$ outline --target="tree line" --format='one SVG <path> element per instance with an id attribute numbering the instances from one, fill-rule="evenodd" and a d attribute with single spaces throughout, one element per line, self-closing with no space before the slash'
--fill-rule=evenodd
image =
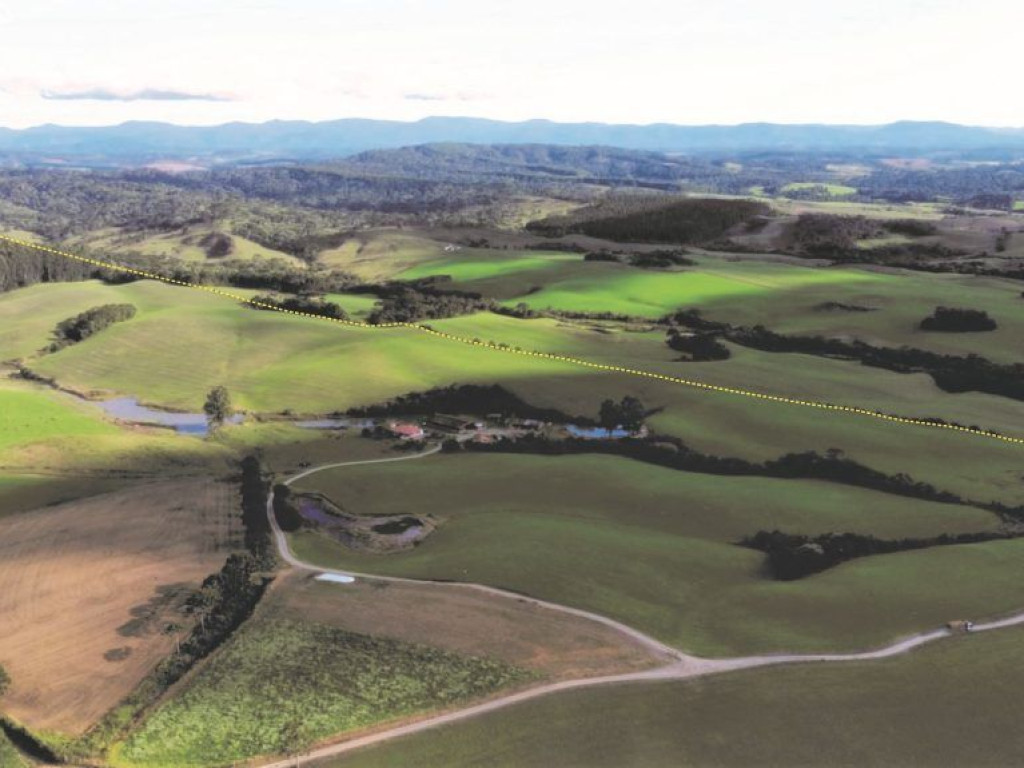
<path id="1" fill-rule="evenodd" d="M 905 473 L 887 474 L 848 458 L 839 449 L 831 449 L 823 454 L 816 451 L 790 453 L 773 460 L 754 462 L 736 457 L 722 457 L 697 451 L 675 437 L 662 435 L 607 441 L 572 438 L 554 439 L 542 435 L 533 434 L 515 438 L 501 438 L 492 443 L 458 443 L 459 450 L 479 452 L 567 455 L 595 453 L 620 456 L 681 471 L 730 476 L 756 476 L 776 478 L 821 480 L 934 502 L 972 506 L 990 511 L 1009 523 L 1016 524 L 1024 521 L 1024 506 L 1012 507 L 994 501 L 984 502 L 964 498 L 953 492 L 939 489 L 929 483 L 915 480 Z"/>
<path id="2" fill-rule="evenodd" d="M 715 334 L 729 341 L 762 351 L 806 354 L 860 361 L 864 365 L 902 373 L 922 372 L 931 376 L 937 386 L 948 392 L 978 391 L 1024 401 L 1024 363 L 1001 364 L 972 353 L 966 356 L 947 355 L 910 347 L 877 347 L 859 340 L 847 341 L 819 336 L 784 335 L 772 331 L 760 325 L 745 327 L 707 320 L 695 309 L 666 315 L 664 322 Z M 673 342 L 671 333 L 666 341 Z"/>
<path id="3" fill-rule="evenodd" d="M 102 331 L 116 323 L 126 321 L 135 317 L 137 311 L 134 305 L 128 304 L 109 304 L 92 308 L 59 323 L 54 332 L 55 341 L 49 346 L 49 351 L 54 352 L 69 345 L 80 342 Z"/>
<path id="4" fill-rule="evenodd" d="M 752 536 L 744 537 L 739 545 L 763 552 L 767 555 L 767 566 L 772 576 L 778 580 L 791 581 L 815 574 L 856 558 L 936 547 L 1020 538 L 1024 533 L 1004 531 L 987 531 L 958 534 L 946 534 L 925 538 L 881 539 L 871 535 L 851 533 L 830 533 L 814 536 L 784 533 L 778 530 L 769 531 L 761 530 Z"/>
<path id="5" fill-rule="evenodd" d="M 348 313 L 336 303 L 326 300 L 324 297 L 310 294 L 304 294 L 296 296 L 282 296 L 274 294 L 258 295 L 247 301 L 246 305 L 261 310 L 275 309 L 343 320 L 348 319 Z"/>

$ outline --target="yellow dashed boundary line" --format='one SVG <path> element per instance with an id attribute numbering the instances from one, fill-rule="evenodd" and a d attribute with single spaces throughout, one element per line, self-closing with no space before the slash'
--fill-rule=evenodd
<path id="1" fill-rule="evenodd" d="M 281 308 L 215 287 L 185 282 L 129 267 L 86 257 L 0 234 L 0 240 L 103 268 L 214 294 L 260 308 L 347 326 L 368 329 L 407 328 L 445 340 L 505 353 L 560 362 L 591 369 L 651 379 L 707 391 L 753 398 L 759 400 L 869 417 L 892 423 L 949 430 L 1014 444 L 1024 444 L 1024 438 L 1015 437 L 980 431 L 957 425 L 937 423 L 919 419 L 894 416 L 860 407 L 847 406 L 770 394 L 734 387 L 724 386 L 627 367 L 599 363 L 569 356 L 526 350 L 442 332 L 419 324 L 401 322 L 373 324 L 335 318 Z"/>

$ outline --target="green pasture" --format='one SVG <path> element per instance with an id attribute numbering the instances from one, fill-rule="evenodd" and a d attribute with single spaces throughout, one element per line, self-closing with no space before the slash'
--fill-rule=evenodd
<path id="1" fill-rule="evenodd" d="M 546 282 L 538 278 L 532 282 L 543 286 L 540 291 L 505 298 L 508 304 L 523 302 L 533 308 L 585 312 L 605 312 L 653 318 L 659 317 L 679 309 L 698 307 L 711 302 L 729 300 L 741 302 L 764 296 L 784 297 L 805 286 L 815 286 L 827 291 L 837 285 L 854 283 L 867 290 L 869 286 L 885 280 L 884 276 L 856 269 L 826 269 L 767 262 L 733 262 L 705 258 L 700 266 L 679 271 L 656 271 L 603 262 L 581 262 L 566 279 Z"/>
<path id="2" fill-rule="evenodd" d="M 1024 334 L 1024 301 L 1019 283 L 1006 279 L 961 275 L 894 271 L 883 273 L 871 273 L 874 279 L 811 283 L 776 292 L 767 291 L 743 297 L 722 296 L 696 304 L 708 318 L 743 325 L 762 324 L 780 333 L 855 338 L 880 346 L 910 346 L 953 355 L 979 354 L 999 362 L 1017 362 L 1024 359 L 1024 353 L 1018 341 Z M 946 333 L 921 331 L 918 326 L 938 305 L 984 309 L 998 322 L 996 331 L 977 333 Z M 828 301 L 870 308 L 874 311 L 825 310 L 819 307 Z"/>
<path id="3" fill-rule="evenodd" d="M 848 200 L 828 200 L 820 201 L 794 200 L 783 197 L 772 199 L 772 206 L 781 213 L 791 215 L 806 213 L 822 213 L 883 219 L 906 219 L 939 220 L 943 218 L 946 204 L 939 202 L 899 203 L 885 202 L 881 203 L 863 202 L 856 202 Z"/>
<path id="4" fill-rule="evenodd" d="M 841 448 L 860 461 L 889 473 L 907 471 L 915 477 L 984 501 L 996 497 L 1023 504 L 1018 448 L 973 436 L 888 424 L 864 418 L 755 400 L 456 343 L 408 329 L 353 329 L 316 319 L 256 311 L 212 294 L 147 282 L 118 286 L 84 283 L 36 286 L 0 296 L 0 314 L 49 306 L 46 297 L 53 296 L 66 316 L 101 303 L 128 302 L 139 306 L 139 315 L 82 343 L 30 362 L 33 369 L 77 390 L 134 396 L 152 404 L 196 410 L 213 384 L 226 384 L 239 408 L 267 412 L 324 413 L 453 383 L 501 383 L 532 403 L 582 415 L 595 415 L 602 399 L 633 393 L 658 412 L 650 420 L 656 430 L 678 436 L 707 452 L 763 459 L 798 450 Z M 629 330 L 604 324 L 539 319 L 526 321 L 486 313 L 430 323 L 433 328 L 460 336 L 769 393 L 869 407 L 906 416 L 939 417 L 1014 433 L 1022 415 L 1018 402 L 970 393 L 953 396 L 942 392 L 924 375 L 904 375 L 816 357 L 763 353 L 737 348 L 733 360 L 700 364 L 675 362 L 660 330 Z M 55 318 L 29 323 L 6 341 L 9 349 L 42 347 Z"/>
<path id="5" fill-rule="evenodd" d="M 1024 630 L 1017 628 L 941 641 L 907 655 L 878 661 L 765 668 L 688 681 L 596 688 L 545 697 L 472 719 L 387 743 L 324 763 L 325 768 L 381 768 L 407 765 L 512 768 L 553 763 L 568 768 L 618 768 L 622 766 L 733 768 L 752 766 L 852 766 L 936 768 L 955 765 L 997 768 L 1017 764 L 1024 747 L 1017 706 L 1024 679 Z"/>
<path id="6" fill-rule="evenodd" d="M 705 453 L 763 461 L 791 452 L 840 448 L 851 458 L 885 473 L 907 472 L 913 478 L 979 501 L 999 500 L 1012 505 L 1024 504 L 1021 476 L 1024 447 L 975 435 L 928 427 L 900 425 L 871 418 L 706 391 L 661 381 L 586 371 L 573 378 L 571 391 L 555 378 L 527 378 L 506 382 L 511 389 L 529 402 L 581 414 L 595 414 L 603 399 L 635 395 L 656 412 L 647 419 L 655 433 L 673 435 Z M 817 379 L 817 399 L 869 407 L 909 416 L 954 418 L 966 424 L 991 424 L 1009 434 L 1019 435 L 1021 404 L 1004 398 L 973 394 L 949 395 L 938 390 L 928 377 L 918 374 L 905 376 L 853 364 L 796 355 L 769 355 L 747 351 L 729 362 L 652 364 L 647 367 L 680 376 L 719 383 L 746 383 L 746 388 L 774 394 L 806 394 Z M 762 365 L 770 365 L 771 379 L 740 376 L 760 370 Z M 915 393 L 923 395 L 923 402 L 914 401 Z"/>
<path id="7" fill-rule="evenodd" d="M 582 256 L 578 254 L 554 252 L 550 253 L 531 251 L 524 252 L 486 251 L 481 254 L 477 252 L 461 258 L 459 252 L 405 270 L 396 275 L 397 279 L 410 280 L 436 275 L 447 275 L 457 282 L 466 282 L 498 277 L 525 272 L 543 272 L 567 263 L 579 264 L 582 260 Z"/>
<path id="8" fill-rule="evenodd" d="M 829 195 L 835 197 L 840 197 L 856 195 L 858 191 L 856 188 L 845 185 L 831 183 L 811 182 L 791 182 L 782 187 L 782 192 L 797 191 L 822 188 Z"/>
<path id="9" fill-rule="evenodd" d="M 0 731 L 0 765 L 4 768 L 28 768 L 28 764 L 22 757 L 18 751 L 2 731 Z"/>
<path id="10" fill-rule="evenodd" d="M 76 402 L 72 397 L 35 386 L 8 383 L 0 385 L 0 463 L 8 480 L 0 481 L 0 513 L 42 505 L 103 491 L 120 474 L 160 472 L 185 473 L 200 470 L 224 471 L 231 454 L 220 445 L 196 440 L 184 440 L 167 430 L 119 427 L 87 403 Z"/>
<path id="11" fill-rule="evenodd" d="M 350 633 L 326 625 L 262 618 L 247 625 L 179 691 L 153 711 L 123 745 L 115 747 L 112 762 L 116 766 L 144 766 L 156 768 L 222 766 L 262 755 L 295 754 L 326 738 L 432 709 L 455 705 L 529 679 L 529 674 L 500 662 L 462 656 L 434 648 Z"/>
<path id="12" fill-rule="evenodd" d="M 65 306 L 128 301 L 140 309 L 138 316 L 86 341 L 34 361 L 31 368 L 74 389 L 135 396 L 148 403 L 191 410 L 199 408 L 211 386 L 222 383 L 231 389 L 236 405 L 244 409 L 278 412 L 289 408 L 301 413 L 322 412 L 375 402 L 406 392 L 459 382 L 507 380 L 530 375 L 563 376 L 573 370 L 564 364 L 490 352 L 432 337 L 412 329 L 368 329 L 350 328 L 321 320 L 253 310 L 209 293 L 146 282 L 102 288 L 98 303 L 94 284 L 84 284 L 89 297 Z M 514 338 L 516 320 L 496 317 L 481 323 L 480 333 Z M 548 347 L 569 350 L 572 335 L 563 334 L 551 320 Z M 0 297 L 0 306 L 20 299 L 17 292 Z M 45 340 L 45 331 L 39 327 L 36 332 L 34 344 Z M 591 349 L 598 346 L 597 334 L 590 333 L 594 338 Z"/>
<path id="13" fill-rule="evenodd" d="M 96 415 L 88 413 L 84 407 L 72 403 L 69 398 L 49 392 L 8 385 L 0 385 L 0 456 L 13 449 L 58 438 L 80 438 L 101 437 L 116 434 L 117 428 Z"/>
<path id="14" fill-rule="evenodd" d="M 325 295 L 327 300 L 336 304 L 342 308 L 351 318 L 359 320 L 363 319 L 372 312 L 378 301 L 376 296 L 364 294 L 346 294 L 333 293 Z"/>
<path id="15" fill-rule="evenodd" d="M 382 557 L 354 552 L 312 532 L 292 537 L 296 554 L 319 564 L 382 574 L 486 583 L 612 616 L 688 650 L 713 655 L 760 651 L 854 649 L 879 644 L 896 636 L 943 623 L 951 616 L 998 614 L 1024 603 L 1012 563 L 1024 550 L 1022 542 L 940 548 L 858 560 L 798 582 L 776 582 L 763 576 L 763 555 L 733 544 L 742 536 L 764 528 L 811 533 L 849 530 L 887 537 L 992 528 L 996 516 L 970 508 L 929 503 L 821 482 L 726 477 L 677 472 L 620 458 L 593 456 L 558 457 L 472 454 L 434 457 L 399 464 L 340 468 L 299 481 L 296 488 L 324 492 L 345 510 L 363 514 L 432 513 L 446 522 L 414 551 Z"/>

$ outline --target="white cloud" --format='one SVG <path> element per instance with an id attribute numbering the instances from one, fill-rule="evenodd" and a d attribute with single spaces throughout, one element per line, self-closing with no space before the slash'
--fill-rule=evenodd
<path id="1" fill-rule="evenodd" d="M 120 91 L 101 87 L 90 87 L 75 89 L 42 89 L 39 94 L 44 100 L 85 101 L 109 101 L 122 102 L 145 101 L 190 101 L 213 102 L 233 101 L 237 99 L 229 94 L 200 93 L 160 88 L 145 88 L 137 90 Z"/>
<path id="2" fill-rule="evenodd" d="M 878 122 L 896 119 L 943 119 L 970 123 L 1011 125 L 1024 122 L 1004 83 L 1018 68 L 1016 36 L 1024 16 L 1018 0 L 863 0 L 844 4 L 807 0 L 633 0 L 629 3 L 582 0 L 428 0 L 179 0 L 172 4 L 149 0 L 89 0 L 87 14 L 79 0 L 37 0 L 5 6 L 0 17 L 6 43 L 0 50 L 0 72 L 5 72 L 0 125 L 25 125 L 43 122 L 98 124 L 139 118 L 194 123 L 281 118 L 324 119 L 354 116 L 412 119 L 432 114 L 465 114 L 507 119 L 543 118 L 619 122 Z M 102 98 L 53 98 L 70 91 Z"/>

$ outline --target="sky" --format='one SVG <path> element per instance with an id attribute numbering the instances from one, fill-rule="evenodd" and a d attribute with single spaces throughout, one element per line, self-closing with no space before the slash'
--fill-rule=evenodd
<path id="1" fill-rule="evenodd" d="M 723 124 L 749 122 L 873 124 L 905 119 L 942 120 L 977 125 L 1024 127 L 1024 106 L 1016 95 L 1022 67 L 1018 52 L 1024 11 L 1020 0 L 443 0 L 36 0 L 0 4 L 0 126 L 23 127 L 40 124 L 105 125 L 137 119 L 197 125 L 278 119 L 324 120 L 353 117 L 411 120 L 433 115 L 477 116 L 503 120 L 545 119 L 576 122 Z"/>

